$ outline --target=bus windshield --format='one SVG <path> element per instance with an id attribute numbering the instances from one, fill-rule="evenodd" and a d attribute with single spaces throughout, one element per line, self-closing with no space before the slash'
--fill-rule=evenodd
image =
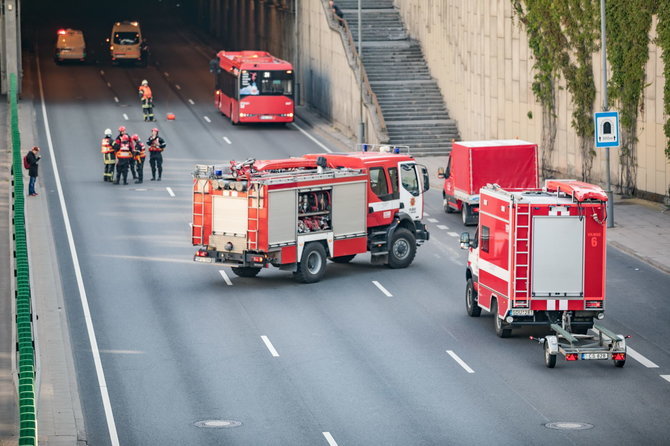
<path id="1" fill-rule="evenodd" d="M 118 32 L 114 34 L 114 43 L 120 45 L 134 45 L 139 43 L 139 34 L 136 32 Z"/>
<path id="2" fill-rule="evenodd" d="M 293 92 L 293 76 L 292 71 L 283 71 L 242 71 L 240 78 L 240 97 L 252 95 L 273 96 L 292 96 Z"/>

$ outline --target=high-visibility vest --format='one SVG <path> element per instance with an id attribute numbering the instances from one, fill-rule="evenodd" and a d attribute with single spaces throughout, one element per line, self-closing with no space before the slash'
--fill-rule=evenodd
<path id="1" fill-rule="evenodd" d="M 114 151 L 111 142 L 111 138 L 106 137 L 102 139 L 101 146 L 101 153 L 105 154 L 107 153 L 111 153 Z"/>
<path id="2" fill-rule="evenodd" d="M 152 92 L 149 86 L 140 86 L 139 88 L 139 92 L 141 95 L 141 99 L 148 99 L 152 98 Z"/>
<path id="3" fill-rule="evenodd" d="M 136 153 L 135 155 L 135 159 L 138 160 L 146 157 L 145 148 L 143 144 L 139 141 L 138 140 L 135 144 Z"/>
<path id="4" fill-rule="evenodd" d="M 128 145 L 127 144 L 123 144 L 117 152 L 116 154 L 116 158 L 119 159 L 129 159 L 133 157 L 132 153 Z"/>

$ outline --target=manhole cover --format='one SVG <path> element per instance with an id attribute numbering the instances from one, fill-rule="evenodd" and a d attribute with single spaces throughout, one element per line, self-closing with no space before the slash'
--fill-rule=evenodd
<path id="1" fill-rule="evenodd" d="M 242 424 L 241 422 L 233 420 L 204 420 L 193 423 L 196 427 L 205 428 L 231 428 L 241 426 Z"/>
<path id="2" fill-rule="evenodd" d="M 578 422 L 551 422 L 545 424 L 545 427 L 552 429 L 561 430 L 586 430 L 595 427 L 591 424 Z"/>

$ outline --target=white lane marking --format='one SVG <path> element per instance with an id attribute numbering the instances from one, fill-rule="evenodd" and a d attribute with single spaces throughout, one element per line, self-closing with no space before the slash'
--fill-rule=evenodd
<path id="1" fill-rule="evenodd" d="M 188 101 L 191 105 L 195 105 L 195 103 L 192 99 L 188 99 Z"/>
<path id="2" fill-rule="evenodd" d="M 443 230 L 448 230 L 449 228 L 448 226 L 442 225 L 437 225 L 436 227 Z"/>
<path id="3" fill-rule="evenodd" d="M 167 192 L 169 193 L 171 197 L 175 197 L 175 195 L 173 191 L 170 187 L 166 187 Z"/>
<path id="4" fill-rule="evenodd" d="M 455 237 L 459 237 L 459 234 L 455 232 L 448 232 L 447 234 L 450 236 Z"/>
<path id="5" fill-rule="evenodd" d="M 294 122 L 290 124 L 293 126 L 315 143 L 328 153 L 332 153 L 332 150 L 330 149 L 320 142 L 306 131 L 299 126 Z"/>
<path id="6" fill-rule="evenodd" d="M 425 212 L 423 213 L 424 217 L 428 217 L 431 215 L 429 213 Z"/>
<path id="7" fill-rule="evenodd" d="M 266 346 L 274 358 L 275 357 L 279 357 L 278 353 L 266 335 L 261 336 L 261 337 Z"/>
<path id="8" fill-rule="evenodd" d="M 227 284 L 228 286 L 232 286 L 233 284 L 229 277 L 224 270 L 221 270 L 219 271 L 222 277 Z"/>
<path id="9" fill-rule="evenodd" d="M 119 98 L 115 96 L 114 99 L 115 102 L 118 103 L 119 103 Z"/>
<path id="10" fill-rule="evenodd" d="M 208 116 L 204 116 L 203 118 L 206 122 L 211 123 L 211 121 L 209 117 Z"/>
<path id="11" fill-rule="evenodd" d="M 129 120 L 129 118 L 127 114 L 125 113 L 123 113 L 123 116 L 125 120 Z"/>
<path id="12" fill-rule="evenodd" d="M 638 352 L 633 349 L 629 347 L 627 347 L 627 354 L 639 362 L 643 365 L 648 368 L 659 368 L 659 366 Z"/>
<path id="13" fill-rule="evenodd" d="M 660 377 L 664 379 L 669 382 L 670 382 L 670 375 L 660 375 Z"/>
<path id="14" fill-rule="evenodd" d="M 104 72 L 104 70 L 100 70 L 100 74 L 102 75 L 106 74 Z"/>
<path id="15" fill-rule="evenodd" d="M 322 432 L 322 433 L 326 439 L 327 443 L 328 441 L 329 446 L 338 446 L 332 435 L 331 436 L 330 432 Z"/>
<path id="16" fill-rule="evenodd" d="M 469 367 L 456 353 L 451 350 L 447 350 L 446 352 L 463 368 L 469 373 L 475 373 L 474 370 Z"/>
<path id="17" fill-rule="evenodd" d="M 107 82 L 107 85 L 110 89 L 111 87 L 112 86 L 110 82 Z"/>
<path id="18" fill-rule="evenodd" d="M 49 151 L 58 197 L 62 212 L 69 246 L 86 326 L 98 382 L 98 386 L 101 394 L 102 402 L 112 446 L 120 446 L 110 399 L 93 324 L 82 274 L 74 241 L 72 229 L 65 201 L 50 130 L 46 109 L 39 57 L 39 49 L 36 47 L 36 63 L 40 95 L 42 106 L 42 112 Z"/>
<path id="19" fill-rule="evenodd" d="M 179 84 L 175 84 L 175 88 L 178 90 L 181 90 L 181 88 Z"/>
<path id="20" fill-rule="evenodd" d="M 164 72 L 164 75 L 167 77 L 169 77 L 169 73 L 168 72 Z"/>
<path id="21" fill-rule="evenodd" d="M 373 284 L 383 293 L 388 297 L 392 297 L 393 295 L 387 290 L 377 281 L 372 281 Z"/>
<path id="22" fill-rule="evenodd" d="M 231 140 L 227 137 L 224 136 L 223 138 L 226 143 L 231 144 L 232 144 Z"/>
<path id="23" fill-rule="evenodd" d="M 437 223 L 438 221 L 437 219 L 433 218 L 427 218 L 427 222 L 428 221 L 432 223 Z"/>

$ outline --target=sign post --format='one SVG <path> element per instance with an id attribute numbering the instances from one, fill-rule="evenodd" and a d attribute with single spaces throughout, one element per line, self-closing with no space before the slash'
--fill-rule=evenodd
<path id="1" fill-rule="evenodd" d="M 611 189 L 610 160 L 610 147 L 618 147 L 619 137 L 618 114 L 616 112 L 614 126 L 612 128 L 611 116 L 606 116 L 609 108 L 608 101 L 607 78 L 606 23 L 606 13 L 605 0 L 600 0 L 601 26 L 602 62 L 603 110 L 602 125 L 602 135 L 599 134 L 598 113 L 596 113 L 595 121 L 596 133 L 596 147 L 604 147 L 606 162 L 606 193 L 608 198 L 607 209 L 607 227 L 610 228 L 614 227 L 614 216 L 613 195 Z M 600 143 L 606 145 L 599 145 L 599 138 L 604 138 Z M 612 139 L 613 129 L 615 134 L 614 141 Z M 617 145 L 610 145 L 613 141 Z"/>

